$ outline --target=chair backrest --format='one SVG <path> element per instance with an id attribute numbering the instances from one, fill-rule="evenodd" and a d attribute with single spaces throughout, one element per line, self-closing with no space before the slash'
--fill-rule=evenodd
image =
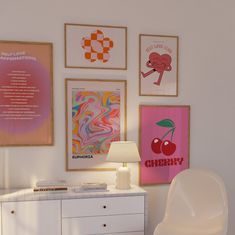
<path id="1" fill-rule="evenodd" d="M 203 226 L 203 224 L 216 224 L 216 226 L 220 227 L 227 231 L 228 209 L 226 192 L 224 184 L 222 180 L 219 176 L 212 172 L 207 170 L 193 169 L 187 169 L 178 174 L 173 180 L 170 186 L 168 194 L 166 210 L 164 220 L 172 223 L 186 225 L 184 224 L 191 225 Z"/>

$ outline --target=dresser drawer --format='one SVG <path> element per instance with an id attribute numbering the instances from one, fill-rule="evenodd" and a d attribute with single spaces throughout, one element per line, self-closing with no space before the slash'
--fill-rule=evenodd
<path id="1" fill-rule="evenodd" d="M 82 199 L 78 199 L 62 200 L 62 218 L 74 217 L 89 216 L 110 215 L 125 214 L 140 213 L 144 213 L 144 196 L 131 196 L 127 197 L 111 197 Z"/>
<path id="2" fill-rule="evenodd" d="M 136 235 L 132 232 L 144 232 L 144 214 L 136 214 L 132 215 L 125 215 L 107 216 L 91 217 L 69 218 L 64 218 L 62 221 L 62 235 L 83 235 L 104 234 L 109 234 L 122 233 L 130 235 L 131 234 Z"/>
<path id="3" fill-rule="evenodd" d="M 107 234 L 104 235 L 144 235 L 144 231 L 140 232 L 135 232 L 121 233 L 115 233 L 109 234 L 111 233 Z"/>

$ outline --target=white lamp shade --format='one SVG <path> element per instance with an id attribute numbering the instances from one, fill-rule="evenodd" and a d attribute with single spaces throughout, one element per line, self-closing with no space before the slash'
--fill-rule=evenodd
<path id="1" fill-rule="evenodd" d="M 129 163 L 133 162 L 137 162 L 141 160 L 140 157 L 137 147 L 135 142 L 131 141 L 117 141 L 111 143 L 107 158 L 107 161 L 114 162 Z"/>

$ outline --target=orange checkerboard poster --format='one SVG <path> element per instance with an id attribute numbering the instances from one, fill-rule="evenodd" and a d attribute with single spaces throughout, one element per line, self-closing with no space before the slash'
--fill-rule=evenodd
<path id="1" fill-rule="evenodd" d="M 70 68 L 91 68 L 114 69 L 120 69 L 124 70 L 127 69 L 126 49 L 127 27 L 122 27 L 90 25 L 70 24 L 65 24 L 65 67 Z"/>

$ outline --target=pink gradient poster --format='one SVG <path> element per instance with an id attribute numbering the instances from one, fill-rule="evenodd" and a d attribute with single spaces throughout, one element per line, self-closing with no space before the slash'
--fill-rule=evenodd
<path id="1" fill-rule="evenodd" d="M 41 145 L 53 145 L 53 132 L 52 95 L 52 43 L 46 43 L 20 42 L 4 41 L 0 41 L 0 146 Z"/>
<path id="2" fill-rule="evenodd" d="M 140 105 L 140 153 L 141 157 L 140 170 L 140 185 L 147 185 L 170 183 L 176 174 L 189 167 L 189 139 L 190 117 L 190 106 L 154 106 Z"/>

